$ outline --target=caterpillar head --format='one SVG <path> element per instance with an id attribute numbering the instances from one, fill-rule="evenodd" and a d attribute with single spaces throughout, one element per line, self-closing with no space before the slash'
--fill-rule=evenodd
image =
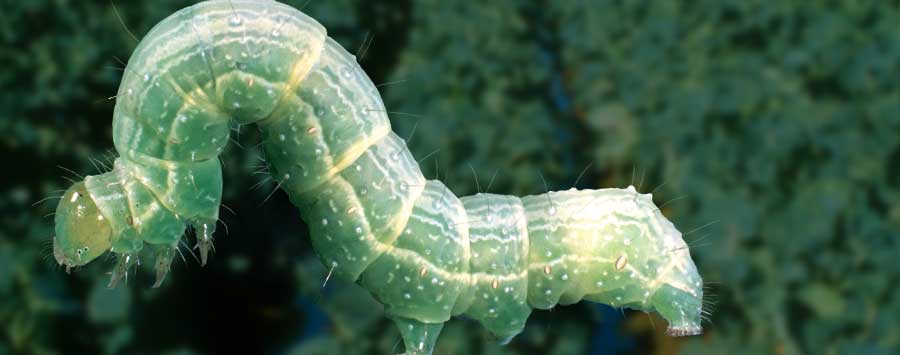
<path id="1" fill-rule="evenodd" d="M 66 267 L 67 272 L 73 267 L 83 265 L 93 260 L 111 248 L 111 242 L 112 230 L 108 221 L 100 212 L 91 196 L 86 189 L 84 182 L 78 182 L 67 190 L 63 196 L 56 210 L 55 219 L 55 229 L 56 235 L 53 240 L 53 248 L 54 256 L 59 265 Z"/>

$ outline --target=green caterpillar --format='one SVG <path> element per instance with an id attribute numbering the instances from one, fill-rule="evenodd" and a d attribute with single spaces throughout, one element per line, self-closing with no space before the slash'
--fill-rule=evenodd
<path id="1" fill-rule="evenodd" d="M 430 354 L 444 322 L 452 316 L 465 315 L 476 320 L 505 342 L 521 331 L 532 308 L 545 309 L 586 299 L 615 306 L 658 312 L 669 322 L 668 333 L 676 337 L 701 333 L 702 282 L 681 234 L 658 210 L 649 194 L 640 194 L 633 189 L 570 190 L 523 197 L 483 194 L 458 198 L 439 181 L 425 179 L 403 140 L 393 133 L 379 93 L 352 56 L 328 36 L 319 23 L 291 7 L 271 1 L 214 0 L 184 8 L 156 25 L 137 47 L 128 64 L 118 92 L 113 122 L 114 144 L 119 155 L 111 172 L 86 178 L 66 191 L 56 211 L 55 259 L 67 269 L 88 263 L 109 250 L 117 256 L 110 287 L 125 277 L 143 247 L 156 254 L 157 287 L 164 280 L 187 225 L 196 229 L 202 264 L 206 264 L 221 198 L 222 175 L 218 156 L 227 142 L 231 122 L 258 124 L 270 172 L 309 224 L 314 250 L 335 275 L 359 283 L 384 305 L 386 314 L 398 324 L 408 354 Z"/>

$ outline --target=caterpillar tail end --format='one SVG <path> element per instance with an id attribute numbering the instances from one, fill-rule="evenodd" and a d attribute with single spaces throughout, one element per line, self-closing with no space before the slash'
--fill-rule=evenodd
<path id="1" fill-rule="evenodd" d="M 666 331 L 666 334 L 673 337 L 680 337 L 698 335 L 702 334 L 702 328 L 701 324 L 702 316 L 702 290 L 683 289 L 669 284 L 665 284 L 659 288 L 653 298 L 654 307 L 669 324 Z"/>

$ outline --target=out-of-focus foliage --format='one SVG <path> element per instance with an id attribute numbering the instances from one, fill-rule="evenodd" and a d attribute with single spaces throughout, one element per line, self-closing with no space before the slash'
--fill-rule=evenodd
<path id="1" fill-rule="evenodd" d="M 895 289 L 900 273 L 900 93 L 900 7 L 882 1 L 716 1 L 666 2 L 606 1 L 372 2 L 290 1 L 323 23 L 342 44 L 360 54 L 362 65 L 380 86 L 397 132 L 410 139 L 410 148 L 421 161 L 426 176 L 442 178 L 459 196 L 477 191 L 473 170 L 483 190 L 500 193 L 536 194 L 577 184 L 580 188 L 635 185 L 649 193 L 686 235 L 716 306 L 705 335 L 685 340 L 663 337 L 664 321 L 641 314 L 624 314 L 586 303 L 534 313 L 525 332 L 506 347 L 499 346 L 471 321 L 453 320 L 444 329 L 436 354 L 602 353 L 713 354 L 897 354 L 900 347 L 900 300 Z M 48 257 L 54 199 L 32 207 L 34 201 L 59 195 L 73 176 L 56 165 L 92 175 L 111 147 L 110 118 L 121 70 L 136 43 L 121 23 L 139 37 L 172 11 L 189 4 L 180 0 L 118 3 L 122 21 L 108 2 L 50 0 L 8 3 L 0 14 L 0 154 L 4 166 L 0 207 L 0 353 L 218 353 L 237 349 L 290 354 L 387 354 L 399 351 L 399 335 L 362 288 L 337 280 L 326 280 L 327 272 L 313 255 L 296 211 L 281 193 L 259 206 L 274 186 L 251 187 L 261 176 L 248 173 L 259 165 L 255 129 L 243 128 L 225 155 L 225 202 L 236 214 L 223 210 L 216 255 L 204 270 L 187 254 L 161 290 L 148 289 L 153 278 L 141 273 L 118 291 L 103 288 L 110 262 L 97 261 L 67 276 Z"/>

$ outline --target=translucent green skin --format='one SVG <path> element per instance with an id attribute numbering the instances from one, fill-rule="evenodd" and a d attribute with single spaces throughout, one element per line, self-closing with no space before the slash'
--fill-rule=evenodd
<path id="1" fill-rule="evenodd" d="M 158 285 L 166 275 L 176 246 L 187 225 L 198 229 L 198 246 L 205 264 L 221 198 L 221 168 L 217 157 L 228 140 L 230 119 L 259 125 L 271 175 L 288 194 L 309 226 L 314 250 L 336 276 L 355 281 L 372 292 L 399 327 L 409 354 L 430 354 L 444 321 L 457 314 L 475 319 L 505 342 L 521 331 L 532 308 L 547 309 L 585 299 L 617 306 L 658 312 L 669 321 L 670 335 L 690 335 L 700 333 L 702 283 L 681 235 L 647 196 L 632 189 L 573 190 L 523 197 L 484 194 L 458 198 L 440 182 L 425 179 L 402 139 L 392 133 L 379 93 L 352 56 L 331 39 L 320 24 L 295 9 L 271 1 L 207 1 L 184 9 L 163 20 L 142 40 L 128 64 L 118 95 L 114 119 L 114 144 L 120 155 L 110 173 L 89 177 L 68 191 L 57 209 L 56 259 L 67 267 L 83 265 L 110 249 L 119 259 L 110 285 L 124 277 L 137 252 L 146 245 L 155 249 Z"/>

